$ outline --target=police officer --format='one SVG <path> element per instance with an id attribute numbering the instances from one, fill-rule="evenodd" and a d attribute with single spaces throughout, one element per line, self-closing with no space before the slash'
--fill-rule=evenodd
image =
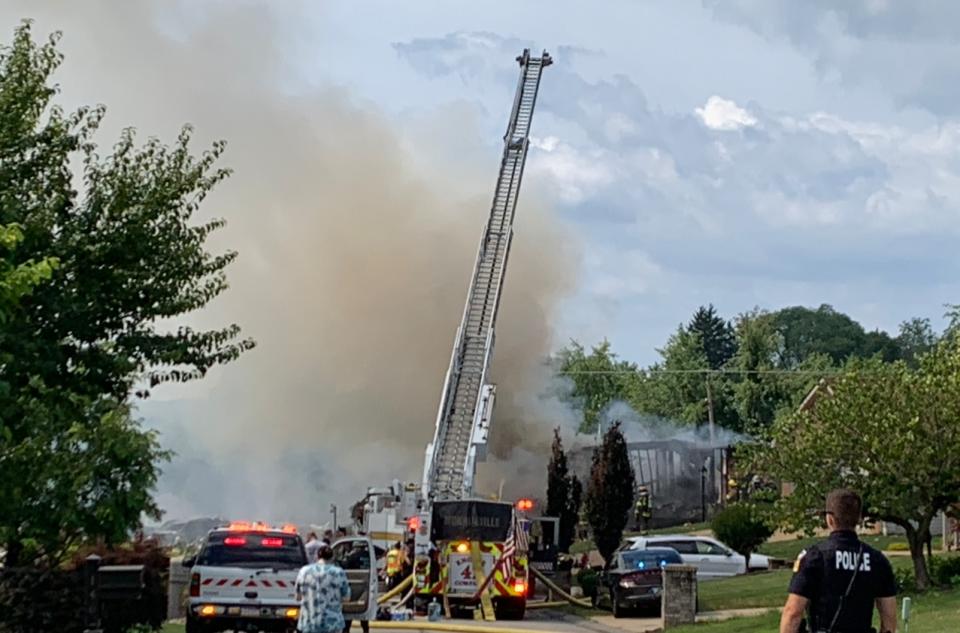
<path id="1" fill-rule="evenodd" d="M 874 604 L 879 612 L 881 633 L 896 633 L 896 585 L 890 563 L 881 552 L 861 542 L 854 529 L 861 519 L 862 501 L 859 495 L 850 490 L 838 489 L 828 495 L 825 509 L 826 523 L 831 533 L 828 539 L 800 553 L 794 565 L 794 574 L 789 587 L 789 595 L 781 617 L 780 633 L 798 633 L 801 629 L 804 612 L 808 610 L 810 622 L 809 630 L 815 633 L 866 633 L 870 632 Z"/>

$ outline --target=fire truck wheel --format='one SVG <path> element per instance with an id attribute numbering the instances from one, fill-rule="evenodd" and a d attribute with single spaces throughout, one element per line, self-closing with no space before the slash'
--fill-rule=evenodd
<path id="1" fill-rule="evenodd" d="M 497 600 L 494 606 L 496 620 L 521 620 L 525 617 L 526 601 L 524 598 L 504 598 Z"/>

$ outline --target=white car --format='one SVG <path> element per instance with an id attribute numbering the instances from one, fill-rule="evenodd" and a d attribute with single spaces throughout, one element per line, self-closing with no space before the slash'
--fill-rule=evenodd
<path id="1" fill-rule="evenodd" d="M 746 572 L 746 558 L 719 541 L 709 537 L 684 535 L 633 536 L 625 540 L 620 549 L 630 550 L 667 547 L 677 551 L 685 564 L 691 565 L 697 568 L 697 578 L 701 581 L 738 575 Z M 769 562 L 768 557 L 760 554 L 750 554 L 750 570 L 768 570 Z"/>

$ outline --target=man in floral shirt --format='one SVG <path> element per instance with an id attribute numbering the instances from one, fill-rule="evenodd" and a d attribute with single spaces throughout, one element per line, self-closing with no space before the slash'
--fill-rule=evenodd
<path id="1" fill-rule="evenodd" d="M 301 633 L 340 633 L 345 625 L 342 610 L 342 602 L 350 596 L 350 588 L 345 572 L 339 567 L 331 563 L 333 552 L 329 546 L 323 544 L 318 551 L 318 562 L 305 566 L 300 570 L 296 583 L 297 597 L 301 604 L 297 629 Z"/>

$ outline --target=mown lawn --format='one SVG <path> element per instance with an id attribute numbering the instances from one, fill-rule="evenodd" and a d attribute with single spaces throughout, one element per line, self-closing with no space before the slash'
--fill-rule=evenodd
<path id="1" fill-rule="evenodd" d="M 912 598 L 913 604 L 909 631 L 913 633 L 953 633 L 960 630 L 960 590 L 954 589 L 949 591 L 928 593 Z M 704 623 L 672 629 L 676 633 L 759 633 L 777 630 L 780 615 L 776 610 L 759 616 L 733 619 L 721 622 Z"/>
<path id="2" fill-rule="evenodd" d="M 700 607 L 700 611 L 714 611 L 732 609 L 779 606 L 783 604 L 792 572 L 788 569 L 753 573 L 725 579 L 707 581 L 698 584 Z"/>
<path id="3" fill-rule="evenodd" d="M 770 607 L 777 607 L 783 604 L 792 573 L 791 568 L 773 571 L 755 572 L 750 574 L 699 583 L 700 611 L 714 611 L 732 609 Z M 912 569 L 912 560 L 906 556 L 890 558 L 893 568 Z"/>
<path id="4" fill-rule="evenodd" d="M 821 538 L 800 538 L 766 543 L 760 548 L 759 553 L 777 558 L 791 560 L 795 559 L 800 551 L 823 539 Z M 906 550 L 907 542 L 905 537 L 901 536 L 866 535 L 861 537 L 864 542 L 871 546 L 881 550 L 888 550 L 892 547 Z M 935 552 L 939 551 L 941 544 L 940 536 L 933 539 L 933 547 Z"/>

